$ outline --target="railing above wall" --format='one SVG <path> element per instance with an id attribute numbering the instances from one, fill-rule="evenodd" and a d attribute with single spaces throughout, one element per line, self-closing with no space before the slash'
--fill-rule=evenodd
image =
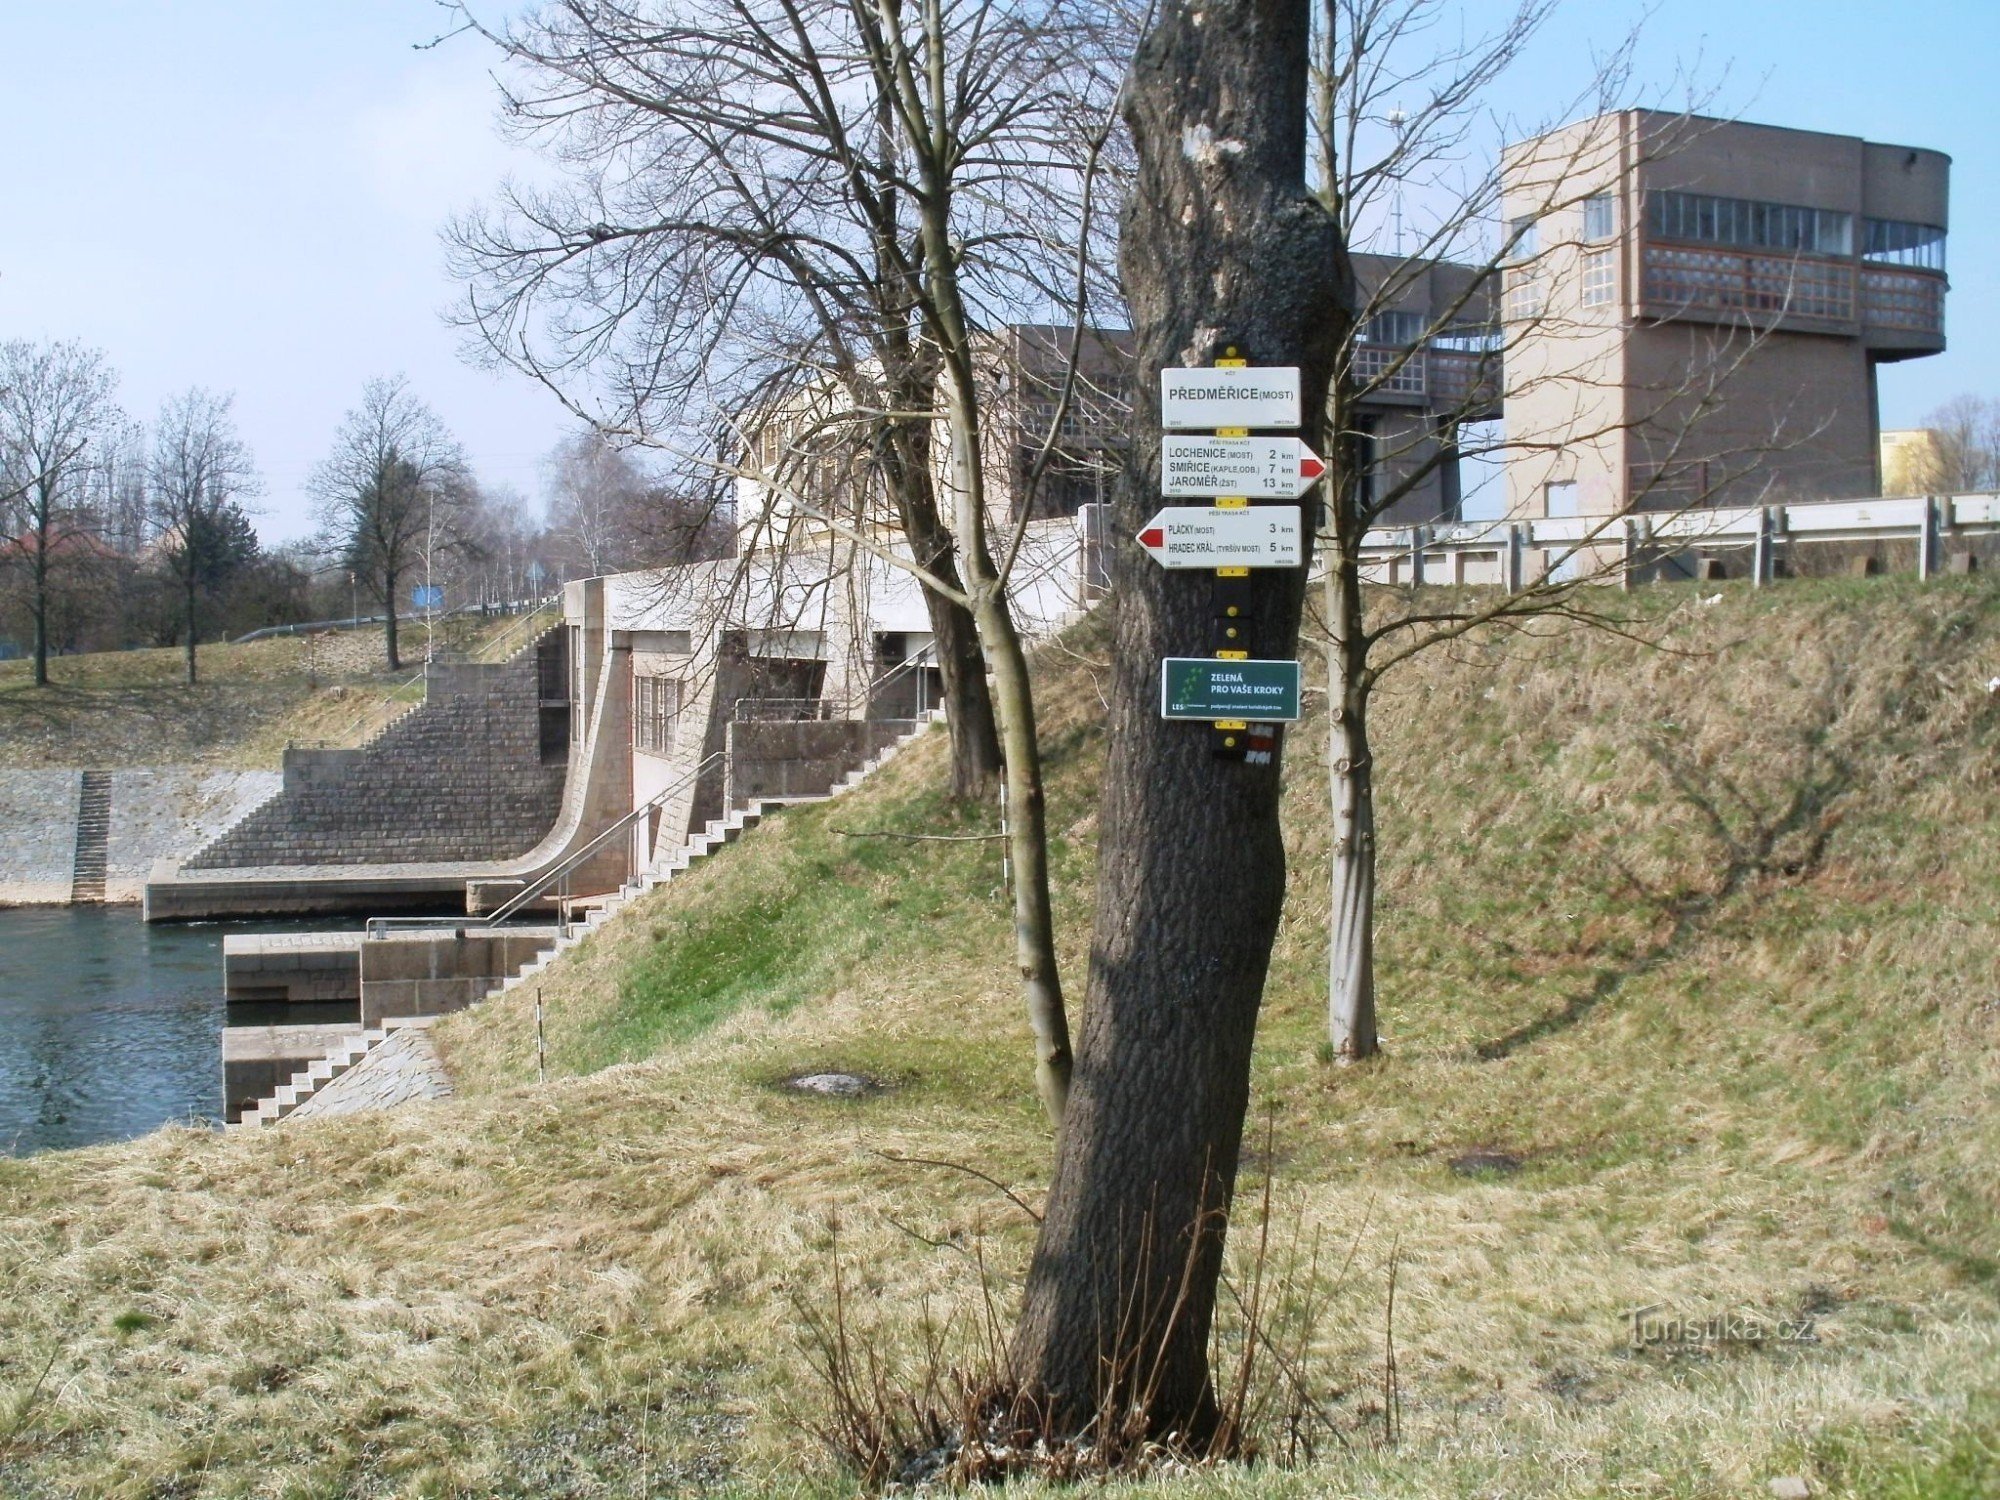
<path id="1" fill-rule="evenodd" d="M 1772 576 L 1773 550 L 1781 542 L 1916 541 L 1919 577 L 1929 577 L 1938 569 L 1940 548 L 1950 537 L 2000 534 L 2000 494 L 1963 495 L 1705 508 L 1666 512 L 1460 523 L 1377 529 L 1367 532 L 1361 547 L 1362 563 L 1376 581 L 1395 584 L 1467 583 L 1469 562 L 1497 561 L 1496 582 L 1517 590 L 1528 573 L 1528 554 L 1537 554 L 1545 567 L 1586 550 L 1621 549 L 1629 556 L 1645 548 L 1680 551 L 1705 547 L 1750 547 L 1753 552 L 1752 576 L 1761 584 Z"/>

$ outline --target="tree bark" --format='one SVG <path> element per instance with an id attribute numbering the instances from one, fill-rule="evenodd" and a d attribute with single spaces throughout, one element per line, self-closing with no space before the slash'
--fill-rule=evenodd
<path id="1" fill-rule="evenodd" d="M 396 602 L 398 571 L 392 568 L 384 571 L 384 588 L 386 621 L 385 634 L 386 653 L 388 670 L 392 672 L 399 671 L 402 665 L 399 655 L 398 642 L 398 619 Z"/>
<path id="2" fill-rule="evenodd" d="M 1329 1041 L 1336 1061 L 1349 1062 L 1373 1056 L 1379 1049 L 1376 1024 L 1372 938 L 1376 850 L 1371 755 L 1367 731 L 1370 684 L 1357 565 L 1347 544 L 1359 534 L 1342 535 L 1340 553 L 1329 560 L 1323 588 L 1331 637 L 1327 651 L 1329 722 L 1328 762 L 1332 820 L 1331 923 L 1329 950 Z"/>
<path id="3" fill-rule="evenodd" d="M 186 637 L 186 679 L 189 686 L 197 683 L 197 644 L 196 640 L 197 608 L 196 585 L 193 572 L 193 560 L 191 556 L 188 561 L 188 576 L 184 593 Z"/>
<path id="4" fill-rule="evenodd" d="M 1139 49 L 1127 111 L 1138 151 L 1138 180 L 1121 225 L 1121 270 L 1138 332 L 1140 406 L 1129 462 L 1114 497 L 1114 665 L 1091 970 L 1069 1105 L 1013 1350 L 1015 1379 L 1058 1430 L 1074 1432 L 1098 1413 L 1203 1442 L 1218 1416 L 1206 1353 L 1248 1092 L 1254 1030 L 1284 890 L 1278 766 L 1217 759 L 1212 728 L 1159 718 L 1160 661 L 1214 650 L 1213 578 L 1159 568 L 1130 540 L 1159 502 L 1158 370 L 1211 363 L 1233 346 L 1254 365 L 1299 365 L 1304 412 L 1320 412 L 1353 293 L 1338 228 L 1304 185 L 1308 17 L 1307 0 L 1176 0 Z M 1305 568 L 1252 574 L 1253 655 L 1284 658 L 1296 652 Z"/>
<path id="5" fill-rule="evenodd" d="M 985 800 L 999 782 L 1003 766 L 998 727 L 976 623 L 969 609 L 927 587 L 922 592 L 929 617 L 952 751 L 951 795 L 958 800 Z M 950 587 L 963 589 L 952 536 L 938 509 L 927 434 L 907 423 L 880 445 L 885 478 L 915 562 Z M 914 397 L 903 393 L 898 400 L 913 401 Z"/>

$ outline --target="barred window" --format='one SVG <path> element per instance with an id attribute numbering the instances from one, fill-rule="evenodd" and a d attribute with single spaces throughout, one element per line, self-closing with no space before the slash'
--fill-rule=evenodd
<path id="1" fill-rule="evenodd" d="M 1616 253 L 1610 249 L 1586 253 L 1582 260 L 1582 303 L 1586 306 L 1599 306 L 1613 303 L 1616 299 Z"/>
<path id="2" fill-rule="evenodd" d="M 681 679 L 643 674 L 634 679 L 634 745 L 639 751 L 659 755 L 671 754 L 676 736 L 681 707 Z"/>

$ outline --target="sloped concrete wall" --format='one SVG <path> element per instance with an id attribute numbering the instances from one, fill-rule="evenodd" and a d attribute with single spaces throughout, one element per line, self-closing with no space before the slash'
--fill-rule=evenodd
<path id="1" fill-rule="evenodd" d="M 72 770 L 0 770 L 0 905 L 67 903 L 70 898 L 75 851 L 77 814 L 81 787 L 81 772 Z"/>
<path id="2" fill-rule="evenodd" d="M 913 720 L 882 720 L 874 721 L 739 721 L 727 725 L 730 805 L 739 805 L 755 798 L 822 796 L 838 781 L 916 726 Z"/>
<path id="3" fill-rule="evenodd" d="M 279 773 L 167 766 L 118 769 L 111 772 L 106 899 L 114 902 L 137 900 L 155 860 L 183 857 L 220 834 L 280 789 Z M 81 774 L 78 770 L 0 770 L 0 904 L 67 904 L 71 895 Z"/>
<path id="4" fill-rule="evenodd" d="M 279 793 L 282 783 L 281 773 L 172 767 L 122 769 L 112 773 L 106 897 L 111 901 L 137 901 L 156 860 L 183 857 L 226 832 L 250 812 Z"/>

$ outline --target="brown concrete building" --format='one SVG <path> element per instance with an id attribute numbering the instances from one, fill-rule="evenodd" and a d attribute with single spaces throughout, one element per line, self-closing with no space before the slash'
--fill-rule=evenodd
<path id="1" fill-rule="evenodd" d="M 1503 160 L 1503 212 L 1511 248 L 1503 291 L 1508 514 L 1515 517 L 1613 514 L 1629 510 L 1879 495 L 1876 366 L 1943 350 L 1948 160 L 1942 153 L 1811 132 L 1631 109 L 1590 119 L 1509 148 Z"/>

